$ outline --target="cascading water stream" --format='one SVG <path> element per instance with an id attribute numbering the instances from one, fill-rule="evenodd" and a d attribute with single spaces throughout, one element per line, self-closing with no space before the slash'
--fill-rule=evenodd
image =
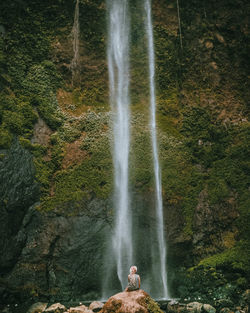
<path id="1" fill-rule="evenodd" d="M 158 155 L 157 139 L 156 126 L 156 107 L 155 84 L 155 65 L 154 50 L 153 33 L 151 13 L 151 4 L 150 0 L 145 0 L 145 7 L 146 17 L 145 22 L 148 41 L 148 48 L 149 70 L 150 99 L 151 109 L 151 117 L 150 124 L 153 155 L 154 171 L 155 178 L 156 196 L 156 204 L 157 232 L 158 244 L 160 260 L 160 269 L 161 281 L 163 289 L 163 298 L 169 298 L 167 283 L 166 260 L 166 245 L 164 235 L 163 212 L 162 190 L 160 169 Z"/>
<path id="2" fill-rule="evenodd" d="M 129 155 L 130 133 L 129 128 L 130 114 L 129 105 L 130 107 L 129 86 L 129 25 L 128 0 L 107 0 L 108 10 L 109 28 L 108 32 L 109 36 L 108 41 L 108 65 L 109 73 L 110 101 L 114 117 L 113 126 L 114 140 L 113 155 L 115 188 L 114 193 L 115 224 L 115 229 L 113 237 L 113 250 L 115 257 L 118 277 L 124 289 L 127 281 L 127 272 L 132 263 L 132 258 L 133 250 L 132 243 L 131 220 L 128 186 L 128 169 Z"/>
<path id="3" fill-rule="evenodd" d="M 73 29 L 72 27 L 73 46 L 73 58 L 71 62 L 70 66 L 72 73 L 72 84 L 74 84 L 79 78 L 80 80 L 79 65 L 79 39 L 80 33 L 79 14 L 79 0 L 77 0 L 75 8 L 74 20 Z"/>

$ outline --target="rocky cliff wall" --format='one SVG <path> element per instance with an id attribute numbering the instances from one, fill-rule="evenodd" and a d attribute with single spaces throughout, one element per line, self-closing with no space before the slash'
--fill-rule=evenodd
<path id="1" fill-rule="evenodd" d="M 1 294 L 6 301 L 12 296 L 41 297 L 78 297 L 91 291 L 99 292 L 103 260 L 104 238 L 112 229 L 112 170 L 110 121 L 112 117 L 109 111 L 107 83 L 105 1 L 80 1 L 80 80 L 72 84 L 70 65 L 73 56 L 72 43 L 72 29 L 75 3 L 66 1 L 31 1 L 1 3 L 0 76 L 1 216 L 1 278 Z M 249 96 L 248 78 L 249 74 L 249 3 L 243 0 L 219 2 L 194 0 L 180 4 L 181 43 L 176 2 L 153 1 L 154 34 L 155 38 L 159 140 L 162 175 L 165 221 L 168 246 L 169 282 L 175 295 L 182 296 L 202 290 L 212 290 L 211 297 L 221 288 L 221 293 L 232 288 L 223 289 L 229 282 L 234 288 L 245 289 L 249 280 L 249 181 L 249 128 L 247 103 Z M 153 191 L 150 139 L 147 127 L 148 118 L 145 41 L 140 11 L 142 7 L 140 1 L 131 1 L 130 6 L 132 27 L 131 50 L 132 147 L 130 175 L 135 224 L 146 228 L 155 221 L 150 207 Z M 138 238 L 138 246 L 144 241 Z"/>

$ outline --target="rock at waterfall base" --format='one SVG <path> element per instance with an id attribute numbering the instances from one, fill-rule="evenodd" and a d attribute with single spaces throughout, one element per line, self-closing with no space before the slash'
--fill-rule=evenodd
<path id="1" fill-rule="evenodd" d="M 203 304 L 198 302 L 190 302 L 192 303 L 188 303 L 186 308 L 189 313 L 200 313 L 202 310 Z"/>
<path id="2" fill-rule="evenodd" d="M 28 313 L 38 313 L 43 312 L 46 308 L 48 303 L 36 302 L 38 303 L 35 303 L 31 306 L 27 312 Z"/>
<path id="3" fill-rule="evenodd" d="M 216 313 L 216 309 L 212 306 L 209 304 L 203 304 L 203 311 L 209 313 Z"/>
<path id="4" fill-rule="evenodd" d="M 58 313 L 62 313 L 66 311 L 67 310 L 65 306 L 59 303 L 56 303 L 52 305 L 43 312 Z"/>
<path id="5" fill-rule="evenodd" d="M 98 301 L 95 301 L 91 303 L 89 307 L 89 309 L 93 311 L 94 312 L 98 312 L 103 308 L 104 304 L 102 302 Z"/>
<path id="6" fill-rule="evenodd" d="M 141 290 L 136 290 L 138 291 L 122 292 L 117 294 L 109 298 L 103 308 L 100 312 L 103 313 L 159 313 L 163 313 L 159 306 L 145 291 Z"/>
<path id="7" fill-rule="evenodd" d="M 67 312 L 72 313 L 93 313 L 93 311 L 88 309 L 88 307 L 84 305 L 80 305 L 82 306 L 74 307 L 70 308 Z"/>

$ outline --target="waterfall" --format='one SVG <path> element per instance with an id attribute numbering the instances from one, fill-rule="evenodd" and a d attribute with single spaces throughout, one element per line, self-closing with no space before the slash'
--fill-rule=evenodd
<path id="1" fill-rule="evenodd" d="M 160 274 L 159 281 L 162 285 L 163 297 L 165 298 L 169 298 L 167 283 L 166 260 L 166 245 L 164 235 L 163 210 L 162 192 L 161 177 L 161 172 L 159 164 L 158 153 L 157 141 L 156 120 L 156 107 L 155 84 L 155 68 L 154 49 L 153 34 L 151 12 L 151 5 L 150 0 L 145 0 L 145 7 L 146 17 L 145 22 L 148 44 L 149 73 L 150 96 L 151 114 L 150 124 L 152 145 L 153 154 L 154 172 L 155 179 L 156 197 L 156 208 L 157 230 L 158 247 L 159 251 L 160 261 Z"/>
<path id="2" fill-rule="evenodd" d="M 77 0 L 76 3 L 74 17 L 74 22 L 72 30 L 73 44 L 73 58 L 71 62 L 70 66 L 72 73 L 72 85 L 73 85 L 80 80 L 80 72 L 79 63 L 80 65 L 79 56 L 79 37 L 80 33 L 79 16 L 79 0 Z"/>
<path id="3" fill-rule="evenodd" d="M 129 152 L 130 137 L 129 124 L 130 119 L 129 74 L 129 25 L 128 0 L 107 0 L 108 10 L 108 18 L 109 22 L 108 31 L 108 51 L 107 49 L 109 76 L 110 100 L 114 118 L 113 122 L 114 144 L 113 149 L 114 179 L 115 183 L 114 190 L 115 229 L 112 241 L 117 270 L 117 274 L 123 288 L 124 288 L 127 282 L 127 272 L 132 263 L 132 257 L 133 253 L 132 242 L 130 207 L 128 184 L 128 174 Z"/>

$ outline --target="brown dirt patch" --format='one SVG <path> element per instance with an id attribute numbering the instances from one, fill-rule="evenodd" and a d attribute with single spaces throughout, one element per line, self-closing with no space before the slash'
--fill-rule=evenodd
<path id="1" fill-rule="evenodd" d="M 80 149 L 80 146 L 82 142 L 82 140 L 81 140 L 74 141 L 76 142 L 66 144 L 64 158 L 62 164 L 62 168 L 65 169 L 71 166 L 73 166 L 81 163 L 87 156 L 88 155 L 86 151 Z"/>

